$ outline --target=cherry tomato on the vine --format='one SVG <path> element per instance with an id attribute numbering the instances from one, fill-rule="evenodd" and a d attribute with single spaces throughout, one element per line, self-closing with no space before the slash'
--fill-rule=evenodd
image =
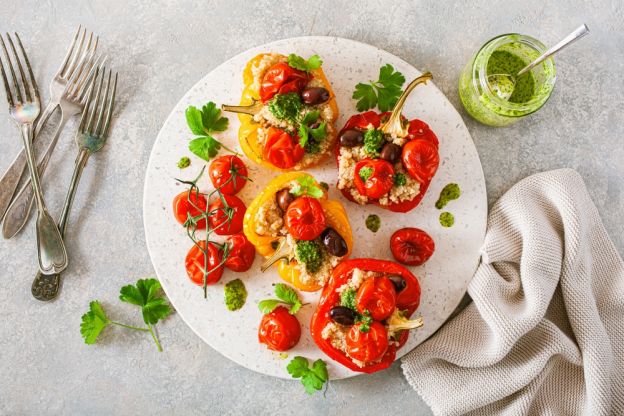
<path id="1" fill-rule="evenodd" d="M 213 160 L 209 167 L 209 175 L 212 183 L 215 188 L 220 190 L 224 194 L 233 195 L 239 192 L 245 185 L 247 181 L 248 171 L 243 161 L 238 157 L 234 155 L 225 155 Z"/>
<path id="2" fill-rule="evenodd" d="M 315 198 L 307 196 L 301 196 L 291 202 L 286 211 L 285 216 L 285 224 L 288 231 L 296 240 L 313 240 L 320 236 L 326 227 L 326 219 L 320 202 Z"/>
<path id="3" fill-rule="evenodd" d="M 299 322 L 295 316 L 289 313 L 288 309 L 282 306 L 278 306 L 271 312 L 264 315 L 259 326 L 258 335 L 259 342 L 266 344 L 269 349 L 276 351 L 285 351 L 295 346 L 299 341 L 301 334 L 301 327 Z"/>
<path id="4" fill-rule="evenodd" d="M 227 243 L 229 248 L 228 255 L 224 263 L 227 268 L 235 272 L 243 272 L 249 270 L 251 267 L 255 258 L 255 248 L 243 233 L 239 233 L 228 238 Z"/>
<path id="5" fill-rule="evenodd" d="M 209 214 L 209 226 L 217 235 L 230 235 L 238 233 L 242 230 L 244 217 L 246 211 L 246 207 L 243 201 L 237 197 L 232 195 L 222 195 L 222 197 L 217 197 L 210 205 L 208 210 Z M 223 202 L 225 200 L 227 207 Z"/>
<path id="6" fill-rule="evenodd" d="M 179 194 L 174 198 L 173 205 L 173 210 L 175 218 L 180 224 L 184 224 L 187 220 L 189 215 L 196 218 L 201 212 L 206 212 L 207 202 L 206 197 L 202 194 L 195 190 L 196 191 L 185 191 Z M 197 220 L 197 229 L 206 229 L 206 222 L 204 218 Z"/>
<path id="7" fill-rule="evenodd" d="M 206 246 L 206 242 L 202 240 L 198 242 L 199 246 L 195 245 L 190 249 L 186 257 L 185 264 L 187 273 L 192 282 L 198 285 L 203 285 L 204 273 L 207 270 L 206 283 L 209 285 L 217 283 L 220 279 L 224 270 L 223 265 L 220 264 L 222 260 L 221 251 L 215 244 L 211 242 Z M 202 250 L 206 250 L 206 257 L 204 254 Z"/>

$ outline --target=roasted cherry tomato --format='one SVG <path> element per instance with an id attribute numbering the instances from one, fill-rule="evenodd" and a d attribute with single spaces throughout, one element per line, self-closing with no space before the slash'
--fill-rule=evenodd
<path id="1" fill-rule="evenodd" d="M 186 191 L 179 194 L 174 198 L 173 205 L 173 210 L 175 218 L 180 224 L 184 224 L 187 220 L 189 215 L 194 217 L 200 214 L 200 209 L 202 212 L 206 212 L 207 202 L 205 196 L 198 192 L 194 191 Z M 197 229 L 206 229 L 206 223 L 205 219 L 200 219 L 197 223 Z M 192 205 L 193 204 L 198 207 L 196 208 Z"/>
<path id="2" fill-rule="evenodd" d="M 358 290 L 355 299 L 356 307 L 360 313 L 365 314 L 366 310 L 374 320 L 381 321 L 389 317 L 395 309 L 396 303 L 396 290 L 391 280 L 384 276 L 367 278 L 362 284 Z"/>
<path id="3" fill-rule="evenodd" d="M 221 278 L 224 269 L 221 263 L 222 258 L 220 249 L 213 243 L 209 243 L 206 249 L 206 241 L 199 241 L 199 246 L 195 245 L 190 249 L 186 257 L 185 264 L 187 273 L 192 282 L 198 285 L 203 285 L 204 271 L 207 270 L 206 283 L 209 285 L 217 283 Z M 207 252 L 207 268 L 206 266 L 205 257 L 203 252 L 204 248 Z"/>
<path id="4" fill-rule="evenodd" d="M 380 322 L 371 322 L 370 328 L 367 332 L 363 332 L 359 329 L 362 324 L 353 325 L 349 331 L 346 338 L 346 352 L 350 357 L 363 362 L 368 363 L 376 361 L 382 358 L 388 348 L 388 336 L 386 328 Z"/>
<path id="5" fill-rule="evenodd" d="M 220 196 L 212 202 L 209 207 L 209 224 L 211 229 L 218 235 L 230 235 L 238 233 L 242 230 L 246 207 L 243 201 L 237 197 L 232 195 L 222 195 L 223 201 Z M 227 203 L 227 206 L 224 205 L 223 200 Z"/>
<path id="6" fill-rule="evenodd" d="M 296 240 L 313 240 L 321 235 L 326 227 L 326 219 L 320 202 L 315 198 L 307 196 L 303 196 L 296 199 L 289 205 L 285 215 L 285 224 L 288 231 Z"/>
<path id="7" fill-rule="evenodd" d="M 299 143 L 299 138 L 295 135 L 291 135 L 285 131 L 274 127 L 269 127 L 267 131 L 267 139 L 263 151 L 263 157 L 276 167 L 282 169 L 287 169 L 292 167 L 303 158 L 305 152 Z"/>
<path id="8" fill-rule="evenodd" d="M 235 272 L 243 272 L 250 269 L 255 259 L 255 248 L 243 233 L 239 233 L 228 238 L 227 242 L 229 249 L 227 258 L 224 264 L 227 268 Z"/>
<path id="9" fill-rule="evenodd" d="M 420 229 L 408 227 L 395 231 L 391 237 L 390 242 L 390 247 L 393 255 L 396 260 L 404 264 L 415 266 L 421 265 L 429 259 L 435 250 L 435 244 L 433 239 L 424 231 Z"/>
<path id="10" fill-rule="evenodd" d="M 404 146 L 402 152 L 402 161 L 404 166 L 412 178 L 418 181 L 422 184 L 428 184 L 436 172 L 439 164 L 439 156 L 437 148 L 431 141 L 423 139 L 415 139 L 407 142 Z"/>
<path id="11" fill-rule="evenodd" d="M 284 94 L 291 92 L 295 92 L 299 93 L 305 86 L 309 80 L 309 76 L 307 72 L 298 70 L 291 67 L 285 62 L 279 62 L 267 70 L 264 75 L 260 88 L 260 97 L 263 103 L 269 100 L 275 95 L 279 93 Z"/>
<path id="12" fill-rule="evenodd" d="M 394 181 L 393 176 L 395 171 L 391 163 L 381 159 L 364 159 L 356 164 L 354 174 L 354 184 L 359 193 L 370 198 L 377 199 L 386 194 L 393 187 Z M 364 181 L 363 176 L 368 178 Z M 369 172 L 365 175 L 363 174 Z"/>
<path id="13" fill-rule="evenodd" d="M 263 316 L 259 327 L 258 336 L 259 342 L 267 345 L 269 349 L 276 351 L 285 351 L 295 346 L 299 341 L 301 334 L 301 327 L 299 322 L 295 316 L 290 314 L 286 308 L 282 306 L 278 306 L 271 312 Z"/>
<path id="14" fill-rule="evenodd" d="M 225 155 L 214 160 L 209 167 L 209 176 L 214 187 L 218 189 L 224 194 L 234 195 L 240 191 L 245 186 L 248 174 L 246 166 L 240 158 L 234 155 Z"/>
<path id="15" fill-rule="evenodd" d="M 408 130 L 408 134 L 407 138 L 411 140 L 412 139 L 423 139 L 429 141 L 437 147 L 439 146 L 439 141 L 437 137 L 433 131 L 429 128 L 428 124 L 418 119 L 414 119 L 409 122 Z"/>

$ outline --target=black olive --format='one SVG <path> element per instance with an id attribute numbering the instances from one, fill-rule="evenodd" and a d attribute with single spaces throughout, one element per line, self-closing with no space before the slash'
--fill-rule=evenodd
<path id="1" fill-rule="evenodd" d="M 400 160 L 402 152 L 402 148 L 394 143 L 386 143 L 383 147 L 380 154 L 380 158 L 387 161 L 392 164 L 396 163 Z"/>
<path id="2" fill-rule="evenodd" d="M 321 123 L 317 121 L 315 122 L 311 125 L 308 127 L 311 129 L 316 129 L 321 126 L 320 125 Z"/>
<path id="3" fill-rule="evenodd" d="M 305 104 L 314 105 L 323 103 L 329 100 L 330 96 L 329 92 L 327 89 L 320 87 L 311 87 L 303 90 L 301 94 L 302 99 Z"/>
<path id="4" fill-rule="evenodd" d="M 402 276 L 396 275 L 391 275 L 387 277 L 390 279 L 394 286 L 397 293 L 403 290 L 406 286 L 406 282 L 403 278 Z"/>
<path id="5" fill-rule="evenodd" d="M 332 320 L 337 323 L 343 325 L 353 325 L 355 322 L 355 314 L 353 310 L 347 307 L 341 306 L 334 306 L 329 313 Z"/>
<path id="6" fill-rule="evenodd" d="M 328 227 L 323 232 L 321 235 L 321 240 L 323 244 L 329 253 L 334 256 L 339 257 L 343 256 L 348 252 L 348 248 L 344 239 L 340 235 L 340 234 L 333 229 Z"/>
<path id="7" fill-rule="evenodd" d="M 344 132 L 340 137 L 340 145 L 346 147 L 354 147 L 363 144 L 364 140 L 363 133 L 358 130 L 351 129 Z"/>
<path id="8" fill-rule="evenodd" d="M 284 188 L 276 193 L 276 200 L 277 204 L 282 211 L 282 212 L 286 212 L 287 209 L 291 202 L 295 199 L 288 188 Z"/>

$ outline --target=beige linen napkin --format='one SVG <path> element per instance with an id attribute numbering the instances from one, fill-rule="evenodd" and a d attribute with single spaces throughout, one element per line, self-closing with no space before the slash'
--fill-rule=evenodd
<path id="1" fill-rule="evenodd" d="M 437 415 L 479 414 L 536 415 L 624 415 L 624 264 L 607 234 L 580 176 L 573 170 L 563 169 L 534 175 L 521 181 L 509 190 L 492 208 L 480 264 L 467 291 L 474 301 L 432 337 L 405 357 L 402 364 L 406 378 Z"/>

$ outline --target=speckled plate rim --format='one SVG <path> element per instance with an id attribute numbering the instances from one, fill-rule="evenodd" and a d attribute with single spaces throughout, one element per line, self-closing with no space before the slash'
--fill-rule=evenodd
<path id="1" fill-rule="evenodd" d="M 189 89 L 179 101 L 167 118 L 153 145 L 146 171 L 144 184 L 143 207 L 143 216 L 146 241 L 151 261 L 160 280 L 173 305 L 177 310 L 176 303 L 172 300 L 171 289 L 164 281 L 159 270 L 158 264 L 160 256 L 155 253 L 151 243 L 148 228 L 148 179 L 155 166 L 155 155 L 157 146 L 160 142 L 164 127 L 180 114 L 176 113 L 180 106 L 187 101 L 196 89 L 206 82 L 211 73 L 227 65 L 245 55 L 252 56 L 263 51 L 275 50 L 275 46 L 290 42 L 307 42 L 312 43 L 325 41 L 338 42 L 347 42 L 362 48 L 372 49 L 383 58 L 384 62 L 398 63 L 420 74 L 411 64 L 391 53 L 372 45 L 344 38 L 324 36 L 306 36 L 302 37 L 282 39 L 255 47 L 236 55 L 214 68 Z M 482 244 L 485 234 L 487 215 L 487 198 L 484 175 L 478 153 L 467 128 L 461 116 L 444 95 L 432 82 L 430 86 L 448 102 L 449 110 L 456 118 L 458 128 L 464 131 L 469 140 L 472 153 L 476 163 L 473 167 L 479 166 L 477 171 L 473 172 L 474 178 L 480 185 L 479 191 L 480 195 L 477 200 L 481 214 L 481 222 L 478 226 L 478 244 L 477 253 Z M 467 289 L 469 283 L 478 265 L 480 256 L 476 254 L 472 263 L 469 275 L 464 284 L 460 295 L 455 294 L 455 300 L 452 307 L 439 325 L 424 337 L 411 335 L 410 342 L 397 353 L 397 360 L 431 336 L 448 319 L 452 312 L 460 303 Z M 227 350 L 223 350 L 216 347 L 211 343 L 208 335 L 204 334 L 180 312 L 181 319 L 205 342 L 227 358 L 245 367 L 258 372 L 288 379 L 289 375 L 285 373 L 275 374 L 251 366 L 235 357 Z M 330 379 L 338 379 L 350 377 L 362 374 L 342 369 L 341 374 L 332 374 L 331 368 L 333 363 L 327 357 L 323 356 L 330 367 Z M 346 112 L 350 113 L 355 112 L 355 108 L 346 109 L 341 105 L 341 116 Z M 431 198 L 431 187 L 427 196 Z M 183 263 L 183 258 L 175 261 Z M 343 198 L 341 202 L 348 204 Z M 419 339 L 414 343 L 414 337 Z"/>

